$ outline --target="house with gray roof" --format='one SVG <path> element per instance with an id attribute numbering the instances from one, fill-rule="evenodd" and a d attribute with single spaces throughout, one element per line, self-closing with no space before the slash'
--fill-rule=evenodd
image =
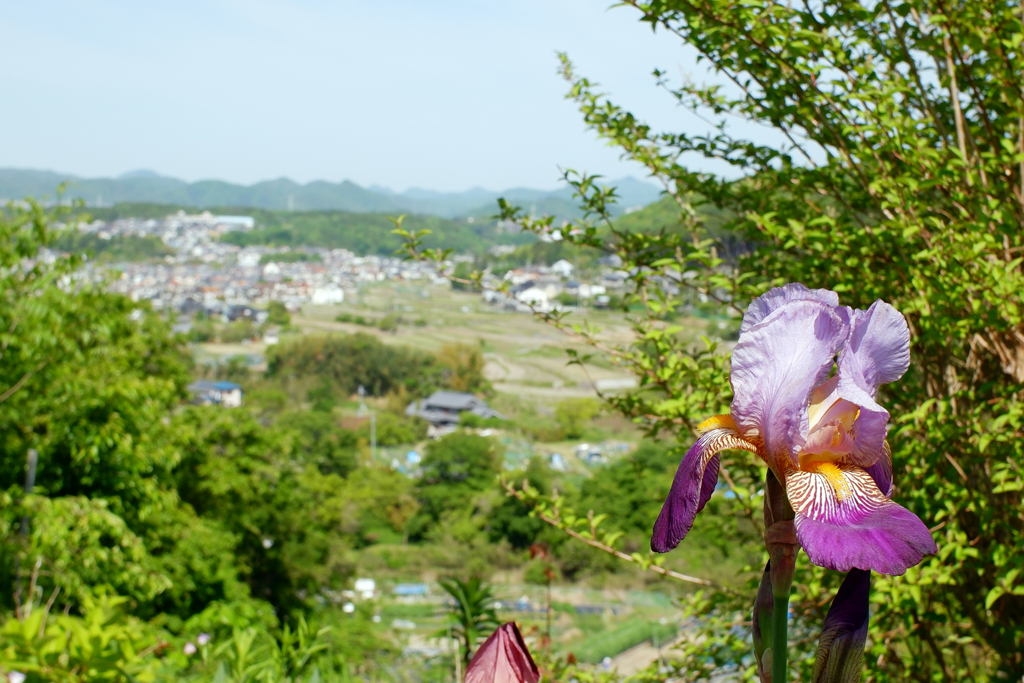
<path id="1" fill-rule="evenodd" d="M 458 424 L 462 413 L 469 412 L 484 418 L 495 417 L 499 419 L 505 419 L 500 413 L 488 406 L 486 402 L 470 393 L 464 392 L 442 391 L 436 391 L 430 397 L 411 402 L 405 411 L 408 416 L 419 416 L 431 424 L 436 429 L 451 428 Z"/>

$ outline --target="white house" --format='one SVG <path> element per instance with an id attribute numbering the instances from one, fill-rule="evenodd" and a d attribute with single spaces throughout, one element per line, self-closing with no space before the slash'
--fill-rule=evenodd
<path id="1" fill-rule="evenodd" d="M 330 305 L 339 304 L 344 301 L 344 292 L 336 283 L 330 283 L 324 286 L 312 290 L 311 303 L 319 305 Z"/>
<path id="2" fill-rule="evenodd" d="M 562 259 L 554 263 L 550 268 L 550 272 L 558 276 L 567 278 L 571 277 L 574 271 L 574 267 L 569 261 Z"/>
<path id="3" fill-rule="evenodd" d="M 527 305 L 542 307 L 547 306 L 549 302 L 549 297 L 547 291 L 538 287 L 534 286 L 516 293 L 515 298 L 519 301 Z"/>
<path id="4" fill-rule="evenodd" d="M 354 583 L 354 588 L 361 598 L 365 600 L 372 599 L 376 593 L 376 583 L 374 579 L 370 578 L 358 578 Z"/>
<path id="5" fill-rule="evenodd" d="M 245 267 L 254 267 L 258 266 L 261 259 L 261 255 L 257 250 L 245 249 L 238 253 L 237 261 L 240 266 Z"/>

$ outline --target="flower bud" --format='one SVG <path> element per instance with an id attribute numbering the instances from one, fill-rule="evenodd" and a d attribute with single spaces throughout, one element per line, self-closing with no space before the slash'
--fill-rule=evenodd
<path id="1" fill-rule="evenodd" d="M 835 597 L 825 619 L 812 677 L 812 683 L 857 683 L 860 679 L 869 619 L 870 571 L 852 569 L 847 575 Z"/>
<path id="2" fill-rule="evenodd" d="M 771 650 L 774 601 L 772 591 L 770 572 L 770 560 L 766 565 L 757 593 L 752 614 L 752 635 L 759 678 L 762 683 L 771 683 Z"/>
<path id="3" fill-rule="evenodd" d="M 499 627 L 481 646 L 471 660 L 466 670 L 465 683 L 539 683 L 539 672 L 523 640 L 522 636 L 514 622 L 509 622 Z"/>

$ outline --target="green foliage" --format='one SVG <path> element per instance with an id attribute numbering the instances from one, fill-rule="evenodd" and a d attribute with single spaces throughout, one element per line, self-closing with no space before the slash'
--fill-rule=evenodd
<path id="1" fill-rule="evenodd" d="M 302 607 L 302 594 L 314 595 L 323 587 L 338 587 L 352 571 L 344 540 L 334 531 L 342 521 L 343 510 L 337 497 L 344 484 L 341 475 L 322 471 L 347 469 L 343 449 L 331 440 L 343 436 L 309 418 L 326 433 L 308 434 L 285 429 L 267 430 L 243 409 L 227 411 L 214 407 L 196 407 L 185 410 L 174 419 L 183 459 L 175 471 L 179 495 L 203 517 L 217 522 L 235 536 L 234 556 L 255 596 L 270 602 L 280 616 Z"/>
<path id="2" fill-rule="evenodd" d="M 507 270 L 528 266 L 549 266 L 562 259 L 567 260 L 580 270 L 588 270 L 595 267 L 599 258 L 603 255 L 601 251 L 588 247 L 580 247 L 572 243 L 561 240 L 553 241 L 542 241 L 538 240 L 531 243 L 518 246 L 512 252 L 489 260 L 489 266 L 494 272 L 501 273 Z"/>
<path id="3" fill-rule="evenodd" d="M 438 638 L 451 635 L 461 642 L 460 652 L 463 658 L 464 666 L 468 664 L 480 643 L 499 626 L 492 587 L 477 577 L 473 577 L 466 581 L 455 579 L 440 579 L 439 584 L 451 597 L 454 602 L 450 615 L 450 627 L 437 633 Z"/>
<path id="4" fill-rule="evenodd" d="M 680 37 L 736 88 L 670 82 L 662 71 L 654 74 L 679 103 L 718 124 L 711 133 L 658 133 L 609 100 L 563 58 L 564 73 L 587 124 L 662 181 L 680 210 L 663 232 L 648 233 L 610 215 L 615 193 L 590 177 L 566 173 L 589 215 L 565 240 L 615 253 L 631 276 L 625 306 L 639 305 L 633 346 L 610 349 L 641 378 L 641 391 L 608 399 L 623 412 L 690 442 L 697 420 L 728 409 L 728 359 L 711 340 L 694 347 L 663 323 L 681 309 L 711 303 L 737 314 L 770 286 L 792 281 L 839 290 L 845 304 L 863 308 L 882 297 L 906 315 L 912 332 L 912 370 L 882 396 L 896 423 L 889 435 L 897 474 L 898 500 L 935 527 L 941 551 L 905 575 L 875 581 L 868 666 L 877 681 L 1017 678 L 1024 674 L 1024 643 L 1014 615 L 1024 612 L 1024 522 L 1018 513 L 1024 503 L 1024 446 L 1016 433 L 1023 414 L 1020 355 L 1024 318 L 1020 304 L 1024 166 L 1024 97 L 1016 82 L 1023 24 L 1017 6 L 821 3 L 814 5 L 628 0 L 644 22 Z M 733 494 L 727 505 L 751 520 L 750 528 L 721 529 L 738 548 L 756 544 L 761 472 L 747 457 L 725 456 L 721 462 Z M 747 647 L 721 628 L 721 620 L 748 609 L 748 597 L 717 596 L 691 676 L 708 666 L 707 650 L 715 650 L 716 667 L 740 661 Z M 807 624 L 820 624 L 836 577 L 804 563 L 797 574 L 794 609 Z M 762 144 L 732 137 L 724 122 L 733 115 L 777 131 Z M 743 177 L 734 181 L 690 168 L 693 156 L 725 161 Z M 552 231 L 552 220 L 530 219 L 503 203 L 503 214 L 539 234 Z M 567 326 L 557 313 L 547 319 L 598 346 L 591 329 Z M 809 676 L 807 638 L 797 648 L 799 667 Z M 716 225 L 705 224 L 706 207 L 712 208 Z M 700 524 L 720 525 L 705 515 Z"/>
<path id="5" fill-rule="evenodd" d="M 610 630 L 602 632 L 585 640 L 574 647 L 573 652 L 578 661 L 586 663 L 599 663 L 607 656 L 613 656 L 646 641 L 664 643 L 672 639 L 678 633 L 675 625 L 653 623 L 639 618 L 633 618 Z"/>
<path id="6" fill-rule="evenodd" d="M 281 253 L 265 254 L 260 259 L 260 264 L 275 263 L 321 262 L 319 254 L 296 250 Z M 244 233 L 233 233 L 236 234 L 246 234 Z"/>
<path id="7" fill-rule="evenodd" d="M 390 255 L 401 246 L 401 239 L 391 234 L 392 225 L 386 214 L 352 213 L 340 211 L 318 211 L 314 212 L 261 212 L 259 228 L 246 232 L 231 232 L 224 235 L 222 241 L 243 246 L 257 245 L 298 247 L 303 246 L 347 249 L 358 254 Z M 427 240 L 429 247 L 443 245 L 461 252 L 482 252 L 494 242 L 493 228 L 482 223 L 477 227 L 443 218 L 427 216 L 410 216 L 406 222 L 415 230 L 429 230 L 432 234 Z"/>
<path id="8" fill-rule="evenodd" d="M 475 393 L 486 393 L 490 391 L 490 384 L 484 376 L 483 371 L 485 363 L 480 346 L 458 343 L 450 343 L 441 347 L 437 353 L 438 363 L 445 369 L 444 374 L 448 387 L 455 391 Z"/>
<path id="9" fill-rule="evenodd" d="M 558 576 L 557 568 L 552 563 L 545 559 L 538 558 L 530 561 L 525 567 L 523 571 L 523 579 L 526 583 L 536 585 L 546 585 L 551 581 L 556 580 Z"/>
<path id="10" fill-rule="evenodd" d="M 473 271 L 472 265 L 464 261 L 457 264 L 452 273 L 453 279 L 451 285 L 453 290 L 462 291 L 473 291 L 475 287 L 460 280 L 467 280 Z"/>
<path id="11" fill-rule="evenodd" d="M 316 376 L 328 379 L 345 395 L 354 394 L 361 384 L 371 395 L 381 396 L 403 387 L 410 391 L 423 394 L 433 385 L 436 374 L 435 360 L 429 355 L 403 347 L 386 345 L 373 335 L 359 333 L 351 335 L 307 336 L 290 343 L 277 345 L 268 351 L 268 378 L 281 378 L 292 376 Z"/>
<path id="12" fill-rule="evenodd" d="M 472 512 L 482 493 L 492 488 L 501 466 L 502 458 L 498 445 L 490 438 L 462 431 L 456 431 L 428 444 L 421 465 L 421 477 L 417 484 L 417 495 L 421 508 L 416 520 L 411 524 L 414 537 L 423 537 L 449 513 Z"/>
<path id="13" fill-rule="evenodd" d="M 258 336 L 256 328 L 252 320 L 244 318 L 225 325 L 221 330 L 219 335 L 221 343 L 238 343 L 246 340 L 250 340 Z"/>
<path id="14" fill-rule="evenodd" d="M 531 508 L 513 496 L 506 496 L 488 513 L 488 535 L 492 542 L 506 541 L 516 550 L 524 550 L 540 540 L 547 531 L 546 538 L 555 542 L 564 541 L 563 537 L 551 533 L 546 525 L 535 516 L 529 514 Z M 525 472 L 516 473 L 515 480 L 528 482 L 533 489 L 544 495 L 550 494 L 552 485 L 552 473 L 541 458 L 535 457 L 529 461 Z"/>
<path id="15" fill-rule="evenodd" d="M 28 204 L 9 207 L 0 217 L 0 402 L 0 586 L 0 674 L 19 670 L 33 681 L 222 680 L 259 678 L 265 681 L 350 680 L 350 662 L 372 671 L 371 657 L 387 663 L 389 648 L 376 637 L 368 612 L 335 620 L 327 609 L 315 629 L 305 625 L 327 590 L 343 588 L 353 570 L 351 551 L 369 543 L 384 530 L 400 536 L 417 508 L 410 480 L 396 472 L 357 465 L 357 435 L 337 426 L 328 412 L 279 413 L 275 422 L 265 412 L 184 406 L 191 367 L 180 337 L 172 336 L 169 323 L 146 306 L 72 278 L 79 260 L 73 256 L 47 260 L 37 258 L 38 249 L 54 244 L 49 223 L 63 213 Z M 179 634 L 213 633 L 216 645 L 201 645 L 198 655 L 189 660 Z M 23 492 L 28 449 L 39 452 L 34 491 Z M 234 358 L 219 374 L 248 371 Z M 288 401 L 268 395 L 264 406 L 286 407 Z"/>
<path id="16" fill-rule="evenodd" d="M 279 301 L 271 301 L 268 305 L 268 312 L 267 323 L 284 327 L 290 325 L 291 321 L 291 316 L 285 304 Z"/>
<path id="17" fill-rule="evenodd" d="M 379 446 L 392 446 L 416 444 L 426 438 L 429 424 L 417 417 L 408 417 L 388 412 L 381 412 L 376 414 L 376 439 Z M 368 440 L 370 426 L 367 421 L 360 427 L 360 434 Z"/>
<path id="18" fill-rule="evenodd" d="M 358 467 L 357 450 L 357 436 L 355 432 L 339 427 L 331 413 L 318 411 L 298 411 L 281 415 L 278 419 L 279 428 L 289 431 L 293 434 L 296 453 L 303 463 L 314 466 L 323 474 L 333 474 L 343 477 L 347 476 Z"/>
<path id="19" fill-rule="evenodd" d="M 428 444 L 425 455 L 421 464 L 423 486 L 450 485 L 464 485 L 480 490 L 493 484 L 495 475 L 500 471 L 501 457 L 496 444 L 492 439 L 467 432 L 456 431 Z"/>
<path id="20" fill-rule="evenodd" d="M 70 230 L 63 233 L 55 242 L 54 248 L 61 251 L 87 255 L 101 263 L 114 262 L 132 262 L 159 259 L 174 254 L 174 250 L 167 246 L 158 236 L 116 236 L 109 239 L 102 239 L 97 234 Z"/>
<path id="21" fill-rule="evenodd" d="M 597 416 L 601 409 L 600 401 L 590 398 L 568 398 L 559 402 L 555 409 L 555 416 L 566 437 L 573 439 L 581 437 L 592 419 Z"/>
<path id="22" fill-rule="evenodd" d="M 338 403 L 337 391 L 328 378 L 324 375 L 318 385 L 308 391 L 306 397 L 314 411 L 321 412 L 330 413 Z"/>
<path id="23" fill-rule="evenodd" d="M 497 417 L 483 417 L 471 412 L 467 411 L 460 414 L 459 419 L 459 426 L 464 427 L 477 429 L 486 428 L 503 428 L 509 426 L 508 422 Z"/>
<path id="24" fill-rule="evenodd" d="M 213 341 L 216 337 L 216 329 L 212 321 L 205 316 L 199 316 L 198 314 L 193 318 L 191 330 L 185 335 L 188 341 L 193 342 L 200 343 Z"/>
<path id="25" fill-rule="evenodd" d="M 335 322 L 350 323 L 361 325 L 365 325 L 372 324 L 363 316 L 355 315 L 348 313 L 341 313 L 335 317 Z"/>
<path id="26" fill-rule="evenodd" d="M 272 347 L 268 352 L 268 378 L 276 383 L 298 378 L 316 379 L 320 387 L 313 390 L 317 397 L 336 399 L 354 394 L 362 385 L 372 397 L 402 393 L 416 396 L 425 396 L 440 388 L 487 394 L 491 386 L 483 375 L 484 359 L 478 347 L 460 344 L 446 344 L 434 355 L 403 346 L 385 344 L 376 336 L 364 332 L 350 335 L 306 336 L 293 342 Z M 320 400 L 311 396 L 310 401 Z"/>
<path id="27" fill-rule="evenodd" d="M 398 318 L 393 315 L 386 315 L 378 320 L 377 326 L 381 331 L 388 332 L 395 332 L 398 328 Z"/>
<path id="28" fill-rule="evenodd" d="M 89 683 L 93 681 L 148 681 L 165 680 L 175 675 L 179 662 L 162 660 L 154 654 L 159 641 L 157 632 L 138 619 L 125 616 L 121 608 L 125 598 L 101 598 L 96 600 L 88 599 L 83 604 L 83 616 L 53 614 L 45 607 L 27 611 L 20 619 L 10 615 L 0 627 L 3 643 L 0 647 L 0 674 L 15 671 L 25 674 L 27 683 L 41 683 L 45 681 L 59 681 L 63 683 Z"/>
<path id="29" fill-rule="evenodd" d="M 640 377 L 640 391 L 606 398 L 623 413 L 689 443 L 698 420 L 729 409 L 728 358 L 711 339 L 694 346 L 671 321 L 678 313 L 713 306 L 720 317 L 735 317 L 764 290 L 791 280 L 840 292 L 844 304 L 864 308 L 881 297 L 907 316 L 912 336 L 912 369 L 881 396 L 893 417 L 890 435 L 899 501 L 933 526 L 940 552 L 901 576 L 875 580 L 867 667 L 875 681 L 1016 679 L 1024 674 L 1024 635 L 1015 616 L 1024 612 L 1024 444 L 1021 440 L 1024 318 L 1021 305 L 1024 204 L 1024 97 L 1018 81 L 1023 20 L 1017 5 L 827 2 L 814 4 L 626 0 L 645 24 L 677 36 L 732 86 L 671 81 L 661 70 L 654 75 L 679 104 L 712 122 L 711 132 L 657 132 L 611 101 L 563 58 L 564 75 L 588 125 L 663 183 L 678 209 L 676 220 L 661 219 L 664 231 L 648 231 L 610 214 L 617 195 L 594 177 L 566 172 L 588 216 L 573 226 L 563 241 L 617 255 L 630 275 L 623 306 L 633 312 L 634 343 L 608 347 L 586 324 L 568 325 L 560 312 L 545 316 L 554 325 L 614 355 Z M 760 567 L 751 566 L 751 589 L 745 594 L 713 593 L 702 606 L 699 650 L 685 667 L 685 677 L 710 676 L 742 660 L 749 646 L 724 625 L 749 609 Z M 748 456 L 723 455 L 722 466 L 732 497 L 722 500 L 726 518 L 704 516 L 698 521 L 746 552 L 758 547 L 762 471 Z M 835 574 L 800 563 L 792 606 L 802 624 L 819 626 L 837 581 Z M 541 235 L 555 230 L 552 218 L 534 219 L 502 201 L 502 217 Z M 725 123 L 735 117 L 775 131 L 758 142 L 735 137 Z M 813 638 L 799 638 L 794 653 L 803 678 L 809 677 Z M 689 166 L 694 158 L 727 163 L 734 171 L 726 178 Z"/>
<path id="30" fill-rule="evenodd" d="M 635 452 L 624 458 L 619 459 L 595 471 L 594 476 L 581 482 L 578 499 L 573 504 L 579 511 L 592 510 L 607 514 L 615 523 L 616 528 L 646 541 L 668 492 L 671 481 L 682 455 L 662 445 L 649 441 L 644 441 Z"/>
<path id="31" fill-rule="evenodd" d="M 219 363 L 216 367 L 216 375 L 218 378 L 238 383 L 244 382 L 250 379 L 251 375 L 247 357 L 242 355 L 229 356 L 225 362 Z"/>

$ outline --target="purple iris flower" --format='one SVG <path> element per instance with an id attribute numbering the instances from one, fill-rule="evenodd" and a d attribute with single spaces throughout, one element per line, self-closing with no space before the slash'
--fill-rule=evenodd
<path id="1" fill-rule="evenodd" d="M 688 534 L 695 517 L 711 497 L 718 480 L 720 450 L 742 448 L 760 456 L 783 485 L 794 512 L 797 539 L 815 565 L 842 571 L 858 569 L 898 575 L 937 549 L 929 530 L 916 515 L 890 500 L 893 490 L 892 464 L 886 436 L 889 413 L 875 401 L 879 386 L 899 379 L 909 367 L 909 330 L 899 311 L 880 300 L 863 310 L 840 306 L 836 292 L 793 284 L 771 290 L 753 302 L 746 311 L 732 358 L 731 382 L 734 395 L 730 414 L 712 417 L 697 427 L 702 434 L 682 460 L 666 502 L 654 526 L 651 547 L 655 552 L 668 552 Z"/>

